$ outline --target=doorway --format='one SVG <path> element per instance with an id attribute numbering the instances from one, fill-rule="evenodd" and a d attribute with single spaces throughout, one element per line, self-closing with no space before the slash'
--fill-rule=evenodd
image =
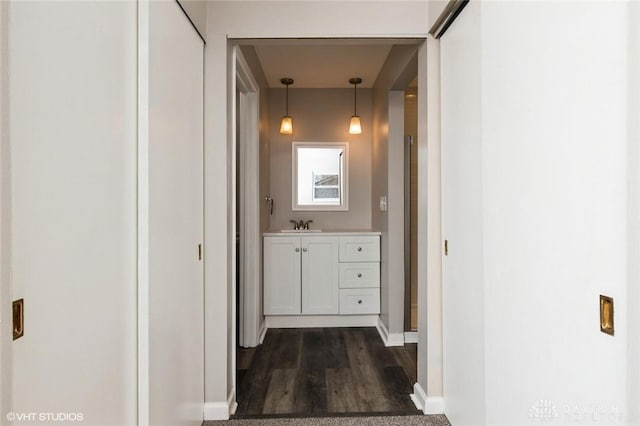
<path id="1" fill-rule="evenodd" d="M 297 334 L 297 330 L 270 330 L 266 335 L 264 344 L 251 349 L 243 349 L 258 345 L 260 341 L 259 338 L 254 345 L 250 345 L 242 336 L 246 334 L 247 294 L 247 270 L 245 261 L 252 259 L 258 263 L 257 267 L 251 270 L 261 272 L 262 269 L 259 261 L 261 258 L 261 252 L 256 250 L 251 251 L 252 255 L 247 255 L 246 248 L 243 248 L 243 243 L 248 236 L 257 240 L 256 248 L 261 246 L 261 235 L 265 228 L 261 227 L 261 223 L 257 221 L 258 225 L 252 232 L 243 232 L 243 215 L 241 211 L 237 220 L 237 224 L 240 234 L 240 249 L 236 257 L 236 261 L 240 267 L 236 280 L 238 303 L 237 307 L 240 314 L 236 321 L 238 329 L 238 344 L 233 346 L 236 350 L 236 354 L 234 354 L 234 359 L 237 363 L 237 370 L 235 365 L 233 373 L 235 389 L 237 389 L 236 398 L 239 406 L 238 413 L 246 415 L 251 413 L 257 415 L 260 410 L 254 406 L 248 412 L 244 410 L 243 404 L 248 404 L 243 401 L 243 393 L 245 394 L 252 391 L 243 388 L 243 382 L 246 377 L 250 377 L 251 364 L 261 351 L 267 352 L 267 356 L 273 356 L 268 354 L 267 346 L 271 345 L 270 341 L 274 339 L 279 340 L 288 337 L 295 347 L 297 341 L 301 343 L 296 348 L 291 349 L 293 354 L 297 350 L 298 355 L 290 355 L 299 360 L 304 360 L 306 351 L 303 344 L 305 339 L 313 341 L 314 338 L 326 339 L 328 337 L 305 337 L 305 333 Z M 399 356 L 403 361 L 412 360 L 413 365 L 410 369 L 417 373 L 417 339 L 411 346 L 405 347 L 401 346 L 404 342 L 405 323 L 403 318 L 405 314 L 404 306 L 405 302 L 403 297 L 395 299 L 394 303 L 400 302 L 394 314 L 398 315 L 394 321 L 396 321 L 395 329 L 391 330 L 394 336 L 388 335 L 394 338 L 384 341 L 380 340 L 374 328 L 367 331 L 363 336 L 369 336 L 369 332 L 373 331 L 377 342 L 372 342 L 373 352 L 380 351 L 389 351 L 384 357 L 389 363 L 392 358 Z M 290 371 L 286 373 L 281 372 L 266 377 L 250 379 L 255 383 L 260 383 L 266 391 L 266 395 L 268 395 L 270 385 L 281 386 L 280 391 L 292 392 L 287 387 L 300 382 L 296 377 L 292 378 L 293 372 Z M 267 194 L 258 191 L 243 208 L 242 200 L 247 200 L 247 195 L 242 195 L 236 199 L 235 194 L 233 198 L 236 202 L 237 207 L 240 211 L 247 207 L 251 204 L 260 207 L 263 202 L 262 198 Z M 237 187 L 233 191 L 244 192 L 242 180 L 250 175 L 262 175 L 262 167 L 264 164 L 258 161 L 252 169 L 247 169 L 249 173 L 238 172 Z M 399 161 L 399 167 L 393 173 L 394 184 L 398 183 L 399 193 L 403 192 L 403 153 L 401 145 L 400 150 L 398 154 L 394 154 Z M 417 374 L 408 374 L 405 369 L 405 375 L 410 378 L 408 387 L 398 392 L 398 395 L 402 395 L 404 402 L 410 401 L 409 396 L 413 388 L 412 386 L 417 382 Z M 256 297 L 253 300 L 254 304 L 254 309 L 259 310 L 262 305 L 262 297 L 258 292 L 260 285 L 260 272 L 257 277 Z M 234 138 L 234 142 L 238 147 L 234 150 L 239 157 L 238 167 L 242 168 L 241 164 L 243 156 L 243 144 L 241 139 Z M 402 77 L 403 85 L 388 86 L 387 91 L 392 90 L 392 91 L 405 90 L 410 81 L 404 74 Z M 338 341 L 344 341 L 345 337 L 344 332 L 348 334 L 349 328 L 343 329 L 326 329 L 326 332 L 331 336 L 335 334 L 342 336 Z M 256 330 L 264 330 L 264 317 L 261 312 L 255 317 Z M 241 108 L 234 108 L 237 120 L 243 122 L 243 113 Z M 372 195 L 370 203 L 373 204 L 371 211 L 375 210 L 377 213 L 378 207 L 377 198 Z M 404 236 L 403 238 L 402 224 L 399 228 L 398 236 L 400 247 L 402 247 Z M 261 96 L 274 86 L 261 87 L 261 85 L 258 89 Z M 275 209 L 282 208 L 281 198 L 276 198 L 275 202 L 276 206 Z M 370 410 L 377 411 L 385 411 L 385 405 L 383 404 L 378 408 L 370 408 Z M 244 95 L 241 89 L 236 100 L 240 104 Z M 260 120 L 262 113 L 258 111 L 255 113 L 256 120 L 254 126 Z M 402 280 L 398 280 L 399 290 L 402 294 L 404 287 Z M 392 364 L 387 367 L 402 368 L 402 363 Z M 244 127 L 241 123 L 237 128 L 237 133 L 241 134 Z M 398 269 L 402 272 L 403 268 L 403 258 L 401 258 Z M 260 139 L 261 136 L 256 134 L 255 143 L 263 143 Z M 395 347 L 385 348 L 385 344 L 396 345 L 401 345 Z M 323 332 L 319 335 L 325 335 L 325 329 L 319 329 L 315 332 Z M 400 126 L 400 140 L 405 132 Z M 402 218 L 404 209 L 401 206 L 399 214 Z M 329 370 L 336 368 L 348 368 L 333 366 L 326 368 Z M 372 407 L 370 403 L 365 402 L 360 405 Z M 259 98 L 255 104 L 262 106 L 262 102 Z M 413 52 L 415 55 L 415 46 L 417 42 L 413 41 Z M 355 411 L 350 409 L 351 412 L 359 412 L 364 413 L 373 411 Z M 405 349 L 408 351 L 403 355 L 398 355 Z M 411 409 L 415 411 L 415 406 L 411 402 Z M 417 117 L 417 102 L 414 110 Z M 260 43 L 267 43 L 267 40 L 260 40 Z M 236 46 L 234 51 L 238 52 L 240 49 Z M 257 371 L 263 372 L 262 369 L 254 368 Z M 274 229 L 281 229 L 278 224 Z M 392 40 L 386 42 L 391 46 Z M 291 370 L 294 368 L 284 368 L 284 370 Z M 296 408 L 289 408 L 290 410 L 299 410 Z M 347 351 L 347 349 L 340 349 L 342 352 Z M 415 77 L 416 73 L 414 72 L 411 77 Z M 383 373 L 379 373 L 378 376 L 383 376 Z M 405 42 L 405 47 L 410 44 Z M 290 374 L 286 378 L 283 375 Z M 247 69 L 251 72 L 253 68 Z M 402 87 L 398 90 L 396 86 Z M 236 128 L 235 121 L 233 128 Z M 273 218 L 271 224 L 273 228 Z M 334 405 L 332 409 L 337 409 Z M 261 336 L 260 332 L 256 335 Z M 268 397 L 269 396 L 265 396 L 265 401 Z M 415 90 L 417 94 L 417 86 Z M 414 118 L 414 122 L 418 121 Z M 253 169 L 254 173 L 250 173 Z M 371 202 L 375 199 L 375 203 Z M 269 410 L 273 410 L 272 406 Z M 417 128 L 415 132 L 417 135 Z M 305 379 L 302 381 L 309 381 Z"/>

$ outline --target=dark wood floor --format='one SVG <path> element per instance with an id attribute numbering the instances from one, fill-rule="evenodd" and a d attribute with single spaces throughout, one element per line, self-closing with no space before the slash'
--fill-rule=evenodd
<path id="1" fill-rule="evenodd" d="M 237 399 L 238 403 L 237 416 L 285 414 L 300 415 L 328 415 L 342 413 L 418 413 L 409 396 L 416 381 L 416 344 L 408 344 L 403 347 L 385 347 L 375 328 L 314 328 L 310 329 L 269 329 L 261 346 L 250 349 L 239 348 L 238 354 Z"/>

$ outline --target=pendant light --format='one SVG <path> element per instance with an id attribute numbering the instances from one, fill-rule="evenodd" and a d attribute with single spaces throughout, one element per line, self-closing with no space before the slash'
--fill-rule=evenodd
<path id="1" fill-rule="evenodd" d="M 281 122 L 280 131 L 281 134 L 286 134 L 288 135 L 293 134 L 293 130 L 292 119 L 288 114 L 288 86 L 294 83 L 294 80 L 290 78 L 283 78 L 279 81 L 286 87 L 285 98 L 285 114 L 282 118 Z"/>
<path id="2" fill-rule="evenodd" d="M 357 77 L 349 79 L 349 83 L 354 85 L 354 113 L 350 120 L 349 133 L 352 134 L 361 134 L 362 130 L 360 121 L 360 117 L 357 114 L 356 110 L 357 90 L 357 85 L 361 83 L 362 79 Z"/>

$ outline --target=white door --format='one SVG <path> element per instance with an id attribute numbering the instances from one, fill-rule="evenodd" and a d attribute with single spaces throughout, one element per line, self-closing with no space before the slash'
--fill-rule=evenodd
<path id="1" fill-rule="evenodd" d="M 10 344 L 13 352 L 13 407 L 3 407 L 0 423 L 4 424 L 12 410 L 16 425 L 69 424 L 104 425 L 136 425 L 136 341 L 136 201 L 137 7 L 135 2 L 16 2 L 10 4 L 9 42 L 11 187 L 12 197 L 12 263 L 13 299 L 24 299 L 25 324 L 24 335 Z M 3 321 L 12 319 L 3 310 Z"/>
<path id="2" fill-rule="evenodd" d="M 264 315 L 296 315 L 301 313 L 301 242 L 300 237 L 264 237 Z"/>
<path id="3" fill-rule="evenodd" d="M 203 64 L 204 44 L 176 2 L 149 2 L 149 119 L 148 224 L 149 228 L 148 251 L 148 416 L 150 425 L 200 425 L 203 419 L 204 383 L 203 270 L 199 247 L 203 240 Z"/>
<path id="4" fill-rule="evenodd" d="M 313 237 L 301 237 L 302 243 L 302 314 L 339 314 L 339 237 Z"/>
<path id="5" fill-rule="evenodd" d="M 482 209 L 481 91 L 480 54 L 480 2 L 470 2 L 441 39 L 442 123 L 442 234 L 447 243 L 448 255 L 443 256 L 443 316 L 444 338 L 443 344 L 444 390 L 447 403 L 447 413 L 452 424 L 479 424 L 477 419 L 484 419 L 484 401 L 480 397 L 484 392 L 484 319 Z"/>

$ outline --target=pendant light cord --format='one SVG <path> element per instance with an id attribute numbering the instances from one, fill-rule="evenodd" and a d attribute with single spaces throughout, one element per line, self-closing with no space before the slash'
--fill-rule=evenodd
<path id="1" fill-rule="evenodd" d="M 354 84 L 354 116 L 358 115 L 357 114 L 357 110 L 356 108 L 357 102 L 357 84 Z"/>
<path id="2" fill-rule="evenodd" d="M 286 94 L 285 97 L 285 115 L 288 116 L 288 84 L 286 84 L 285 87 Z"/>

